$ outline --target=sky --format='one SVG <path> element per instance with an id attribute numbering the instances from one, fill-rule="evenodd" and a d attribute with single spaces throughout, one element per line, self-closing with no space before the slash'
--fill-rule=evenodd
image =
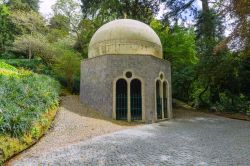
<path id="1" fill-rule="evenodd" d="M 52 8 L 51 10 L 52 5 L 54 5 L 56 1 L 57 0 L 41 0 L 40 3 L 40 9 L 39 10 L 42 15 L 46 17 L 47 16 L 51 15 L 52 13 Z"/>

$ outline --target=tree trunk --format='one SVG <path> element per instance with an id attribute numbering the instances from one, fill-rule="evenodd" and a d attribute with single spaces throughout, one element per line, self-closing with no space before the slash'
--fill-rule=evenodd
<path id="1" fill-rule="evenodd" d="M 216 85 L 215 86 L 213 82 L 211 86 L 210 84 L 210 103 L 213 105 L 217 103 L 215 102 L 220 102 L 220 97 L 218 88 Z"/>
<path id="2" fill-rule="evenodd" d="M 202 11 L 205 12 L 209 12 L 208 0 L 201 0 L 202 4 Z"/>
<path id="3" fill-rule="evenodd" d="M 213 37 L 213 33 L 214 29 L 213 29 L 214 27 L 212 25 L 213 23 L 209 7 L 208 2 L 208 0 L 201 0 L 202 4 L 202 15 L 203 19 L 202 24 L 202 33 L 207 40 L 210 41 Z"/>
<path id="4" fill-rule="evenodd" d="M 208 86 L 206 86 L 204 90 L 199 94 L 199 99 L 201 103 L 202 107 L 203 106 L 208 104 L 202 99 L 203 94 L 208 90 Z"/>

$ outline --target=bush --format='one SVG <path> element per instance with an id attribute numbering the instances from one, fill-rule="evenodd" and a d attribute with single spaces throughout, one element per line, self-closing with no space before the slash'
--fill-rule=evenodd
<path id="1" fill-rule="evenodd" d="M 73 43 L 72 39 L 68 38 L 64 38 L 66 39 L 61 39 L 57 41 L 57 42 L 53 44 L 54 52 L 56 53 L 53 65 L 52 66 L 55 78 L 57 78 L 63 86 L 64 85 L 70 91 L 75 93 L 79 93 L 80 85 L 80 66 L 81 58 L 80 54 L 73 49 L 71 44 Z"/>
<path id="2" fill-rule="evenodd" d="M 0 61 L 0 69 L 4 70 L 3 69 L 12 71 L 16 71 L 18 70 L 14 67 L 10 65 Z"/>
<path id="3" fill-rule="evenodd" d="M 54 65 L 53 68 L 57 76 L 58 76 L 62 83 L 66 83 L 66 87 L 71 91 L 73 92 L 73 91 L 78 84 L 77 83 L 80 79 L 80 56 L 77 54 L 76 54 L 73 52 L 65 50 L 62 54 L 63 55 L 59 56 Z"/>
<path id="4" fill-rule="evenodd" d="M 218 111 L 219 110 L 223 112 L 238 112 L 246 114 L 248 114 L 248 113 L 250 109 L 250 103 L 245 96 L 241 94 L 240 96 L 235 96 L 231 94 L 228 92 L 223 92 L 225 93 L 220 93 L 220 102 L 217 102 Z"/>
<path id="5" fill-rule="evenodd" d="M 5 70 L 0 70 L 0 130 L 0 134 L 11 135 L 9 136 L 17 137 L 21 136 L 27 132 L 29 132 L 32 127 L 32 124 L 39 119 L 41 114 L 49 109 L 54 105 L 57 105 L 59 100 L 59 83 L 53 79 L 49 77 L 44 75 L 40 75 L 33 73 L 29 71 L 19 70 L 6 64 L 2 62 L 0 64 L 0 69 L 5 69 Z M 6 72 L 6 68 L 10 72 Z"/>
<path id="6" fill-rule="evenodd" d="M 0 53 L 0 59 L 12 59 L 19 58 L 23 58 L 26 56 L 20 53 L 15 53 L 11 51 L 7 51 L 3 53 Z"/>
<path id="7" fill-rule="evenodd" d="M 30 59 L 32 60 L 24 59 L 4 59 L 6 60 L 2 60 L 2 61 L 18 68 L 22 68 L 33 71 L 34 72 L 39 74 L 43 74 L 52 76 L 53 75 L 52 71 L 48 65 L 44 64 L 42 60 L 36 59 Z"/>

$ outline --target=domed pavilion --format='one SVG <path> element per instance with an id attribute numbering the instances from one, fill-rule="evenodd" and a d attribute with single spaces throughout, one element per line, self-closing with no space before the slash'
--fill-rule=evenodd
<path id="1" fill-rule="evenodd" d="M 169 62 L 163 59 L 161 41 L 157 35 L 151 27 L 139 21 L 128 19 L 119 19 L 108 23 L 99 28 L 93 36 L 89 44 L 88 59 L 82 61 L 81 66 L 81 76 L 80 99 L 82 103 L 102 113 L 107 116 L 118 120 L 139 121 L 150 123 L 165 119 L 172 119 L 172 113 L 171 78 L 171 67 Z"/>

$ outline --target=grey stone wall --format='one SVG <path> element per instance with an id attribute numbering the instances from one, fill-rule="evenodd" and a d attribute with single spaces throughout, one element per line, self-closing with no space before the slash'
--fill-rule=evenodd
<path id="1" fill-rule="evenodd" d="M 171 94 L 171 67 L 169 62 L 149 55 L 136 55 L 138 56 L 130 55 L 105 55 L 93 58 L 82 61 L 81 66 L 81 77 L 80 98 L 81 102 L 101 112 L 108 117 L 112 117 L 113 107 L 113 82 L 116 77 L 122 76 L 124 71 L 128 70 L 132 70 L 136 76 L 141 77 L 143 80 L 145 88 L 144 87 L 145 99 L 145 116 L 146 121 L 154 121 L 152 116 L 154 116 L 155 108 L 155 80 L 159 75 L 160 72 L 164 72 L 165 76 L 169 83 L 170 89 L 170 94 Z M 171 95 L 169 96 L 171 104 L 172 103 L 172 99 Z M 171 107 L 172 110 L 172 104 Z"/>

